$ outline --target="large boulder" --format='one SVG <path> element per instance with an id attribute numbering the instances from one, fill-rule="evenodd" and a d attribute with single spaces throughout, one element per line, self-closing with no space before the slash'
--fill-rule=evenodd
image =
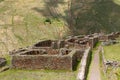
<path id="1" fill-rule="evenodd" d="M 5 58 L 0 58 L 0 67 L 1 67 L 5 66 L 7 62 Z"/>

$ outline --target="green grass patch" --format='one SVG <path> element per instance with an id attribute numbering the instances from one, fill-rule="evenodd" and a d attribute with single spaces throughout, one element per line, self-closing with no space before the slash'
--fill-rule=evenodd
<path id="1" fill-rule="evenodd" d="M 102 53 L 99 54 L 100 59 L 99 57 L 100 61 L 100 68 L 101 80 L 107 80 L 107 76 L 106 75 L 103 71 L 102 58 Z"/>
<path id="2" fill-rule="evenodd" d="M 120 52 L 120 43 L 117 43 L 117 44 L 106 46 L 104 46 L 104 55 L 107 60 L 118 61 L 120 61 L 120 54 L 119 56 Z M 101 76 L 102 80 L 120 80 L 120 70 L 119 66 L 118 68 L 108 67 L 106 74 L 104 74 L 103 69 L 102 65 L 103 67 L 102 62 L 102 56 L 100 53 L 100 65 L 101 69 L 100 67 L 101 72 Z M 120 41 L 119 37 L 117 40 Z"/>
<path id="3" fill-rule="evenodd" d="M 12 70 L 12 69 L 5 72 L 2 72 L 0 75 L 0 80 L 76 80 L 76 74 L 73 72 L 59 71 L 53 71 L 39 70 L 33 70 L 35 71 L 31 70 Z"/>
<path id="4" fill-rule="evenodd" d="M 76 64 L 76 69 L 72 71 L 60 70 L 32 70 L 18 69 L 10 69 L 4 72 L 0 73 L 0 80 L 76 80 L 77 75 L 80 62 L 79 61 L 77 66 Z M 7 62 L 7 65 L 11 65 L 10 60 L 11 62 L 11 57 L 8 55 L 4 55 L 4 56 L 7 60 L 8 64 Z"/>
<path id="5" fill-rule="evenodd" d="M 4 56 L 7 60 L 7 65 L 11 65 L 11 59 L 10 55 L 6 55 Z"/>
<path id="6" fill-rule="evenodd" d="M 116 68 L 110 67 L 108 67 L 107 72 L 107 79 L 105 80 L 120 80 L 120 67 Z"/>
<path id="7" fill-rule="evenodd" d="M 117 44 L 109 46 L 105 46 L 104 49 L 105 53 L 104 54 L 106 59 L 116 61 L 120 61 L 120 43 Z"/>

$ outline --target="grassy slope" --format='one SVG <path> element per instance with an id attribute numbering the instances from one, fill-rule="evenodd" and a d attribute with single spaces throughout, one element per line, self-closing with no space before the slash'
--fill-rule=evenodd
<path id="1" fill-rule="evenodd" d="M 120 30 L 119 26 L 120 20 L 119 21 L 120 14 L 119 16 L 120 10 L 120 6 L 114 3 L 112 0 L 103 2 L 97 2 L 97 1 L 93 3 L 93 0 L 88 1 L 84 2 L 81 3 L 79 0 L 76 0 L 72 2 L 71 13 L 72 17 L 70 17 L 70 10 L 68 10 L 68 0 L 62 0 L 54 4 L 53 3 L 53 2 L 49 3 L 42 0 L 0 0 L 0 48 L 2 53 L 5 53 L 9 51 L 10 50 L 15 49 L 20 47 L 24 47 L 32 44 L 40 40 L 51 39 L 58 39 L 67 35 L 68 35 L 69 31 L 74 31 L 74 33 L 79 33 L 83 34 L 96 32 L 103 31 L 111 32 L 112 31 Z M 44 24 L 44 21 L 48 19 L 46 18 L 50 18 L 52 24 Z M 73 27 L 69 27 L 68 24 L 71 24 L 72 26 Z M 71 22 L 68 21 L 72 18 Z M 81 5 L 84 4 L 83 6 Z"/>
<path id="2" fill-rule="evenodd" d="M 42 16 L 44 15 L 40 13 L 33 9 L 33 8 L 38 7 L 42 9 L 44 9 L 45 5 L 43 0 L 36 0 L 38 1 L 32 0 L 0 0 L 0 50 L 2 54 L 3 54 L 11 50 L 16 49 L 21 47 L 25 47 L 37 42 L 41 40 L 50 39 L 59 39 L 67 35 L 67 34 L 69 30 L 65 25 L 65 24 L 62 19 L 51 18 L 51 20 L 52 24 L 46 23 L 46 24 L 44 23 L 47 18 L 48 17 Z"/>

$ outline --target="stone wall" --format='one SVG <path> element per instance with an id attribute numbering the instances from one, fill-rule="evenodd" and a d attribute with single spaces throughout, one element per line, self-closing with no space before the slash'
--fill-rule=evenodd
<path id="1" fill-rule="evenodd" d="M 24 56 L 15 56 L 11 57 L 13 58 L 12 62 L 12 66 L 13 68 L 28 69 L 49 69 L 56 70 L 60 69 L 65 70 L 72 70 L 71 64 L 72 66 L 71 59 L 71 58 L 67 56 L 63 57 L 49 56 L 30 56 L 26 55 Z"/>
<path id="2" fill-rule="evenodd" d="M 12 68 L 27 69 L 44 69 L 59 70 L 67 70 L 72 71 L 73 69 L 73 65 L 74 67 L 77 63 L 77 58 L 75 58 L 79 56 L 76 56 L 76 54 L 80 56 L 81 54 L 82 56 L 82 54 L 79 50 L 79 54 L 76 50 L 71 51 L 68 55 L 61 55 L 63 56 L 59 55 L 25 55 L 27 54 L 23 55 L 24 53 L 21 53 L 22 55 L 12 55 Z M 82 57 L 79 57 L 79 58 L 80 59 Z"/>
<path id="3" fill-rule="evenodd" d="M 65 40 L 65 44 L 69 46 L 69 48 L 82 49 L 82 50 L 87 49 L 85 48 L 89 45 L 87 45 L 88 41 L 85 37 L 84 39 L 85 36 L 81 35 L 82 36 L 72 36 Z"/>
<path id="4" fill-rule="evenodd" d="M 52 43 L 52 40 L 44 40 L 46 41 L 41 41 L 33 45 L 35 47 L 50 47 Z"/>
<path id="5" fill-rule="evenodd" d="M 91 51 L 90 46 L 89 48 L 85 50 L 84 54 L 81 60 L 79 71 L 77 76 L 77 80 L 85 80 L 86 79 L 86 75 L 88 71 L 87 70 L 89 69 L 87 69 L 89 65 L 90 57 L 90 53 Z"/>
<path id="6" fill-rule="evenodd" d="M 41 41 L 33 45 L 32 48 L 47 47 L 50 47 L 54 49 L 58 49 L 63 48 L 65 44 L 64 40 L 44 40 L 46 41 Z"/>
<path id="7" fill-rule="evenodd" d="M 5 58 L 0 58 L 0 67 L 1 67 L 5 66 L 7 62 Z"/>
<path id="8" fill-rule="evenodd" d="M 94 48 L 98 41 L 99 41 L 99 37 L 97 36 L 93 37 L 90 37 L 88 41 L 89 42 L 89 46 L 92 48 Z"/>
<path id="9" fill-rule="evenodd" d="M 119 32 L 115 32 L 114 34 L 115 38 L 118 38 L 120 34 Z"/>
<path id="10" fill-rule="evenodd" d="M 12 57 L 12 66 L 13 68 L 28 69 L 47 69 L 64 70 L 73 70 L 74 66 L 76 66 L 78 60 L 81 61 L 81 65 L 83 69 L 86 69 L 88 62 L 86 62 L 89 56 L 89 54 L 90 48 L 87 54 L 83 52 L 89 49 L 86 48 L 90 47 L 92 49 L 94 48 L 97 42 L 99 42 L 99 40 L 104 40 L 113 39 L 119 36 L 120 35 L 119 31 L 118 33 L 114 33 L 107 35 L 102 35 L 97 33 L 95 34 L 83 36 L 75 36 L 68 38 L 64 40 L 48 40 L 39 42 L 30 47 L 22 49 L 22 48 L 18 50 L 13 50 L 15 51 L 10 52 Z M 87 55 L 86 56 L 86 57 L 83 56 Z M 81 59 L 82 57 L 82 61 Z M 83 65 L 84 64 L 86 65 Z"/>
<path id="11" fill-rule="evenodd" d="M 104 41 L 108 40 L 108 36 L 104 35 L 102 35 L 99 37 L 99 41 Z"/>
<path id="12" fill-rule="evenodd" d="M 100 56 L 102 63 L 103 72 L 106 73 L 107 69 L 106 61 L 107 63 L 107 61 L 104 55 L 104 50 L 102 46 L 101 47 L 101 51 Z"/>
<path id="13" fill-rule="evenodd" d="M 120 33 L 118 32 L 114 33 L 113 31 L 113 33 L 105 35 L 101 35 L 99 38 L 99 41 L 103 41 L 114 40 L 119 37 Z"/>

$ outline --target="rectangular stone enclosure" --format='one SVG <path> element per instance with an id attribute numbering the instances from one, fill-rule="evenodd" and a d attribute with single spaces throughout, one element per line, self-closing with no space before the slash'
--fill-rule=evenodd
<path id="1" fill-rule="evenodd" d="M 80 60 L 82 58 L 83 52 L 84 51 L 76 50 L 77 49 L 71 50 L 67 50 L 69 51 L 62 49 L 64 50 L 59 49 L 61 50 L 55 49 L 34 49 L 32 50 L 28 50 L 22 51 L 18 54 L 11 55 L 12 57 L 12 68 L 25 69 L 43 69 L 58 70 L 67 70 L 72 71 L 77 64 L 77 60 Z M 52 50 L 52 52 L 50 51 Z M 52 53 L 52 55 L 50 54 Z"/>

